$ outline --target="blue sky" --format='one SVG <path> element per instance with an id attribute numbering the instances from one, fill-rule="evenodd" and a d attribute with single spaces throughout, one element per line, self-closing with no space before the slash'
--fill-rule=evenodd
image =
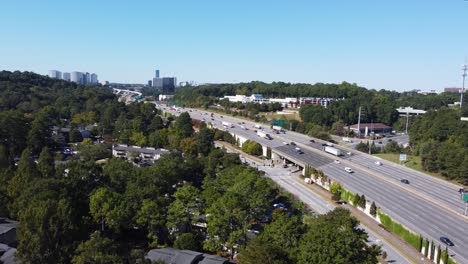
<path id="1" fill-rule="evenodd" d="M 394 90 L 431 89 L 441 90 L 448 86 L 461 86 L 461 66 L 468 55 L 468 0 L 399 0 L 387 1 L 365 0 L 298 0 L 284 1 L 243 0 L 229 1 L 219 0 L 121 1 L 113 0 L 49 1 L 1 0 L 0 17 L 0 70 L 26 70 L 44 74 L 51 69 L 66 71 L 80 70 L 99 73 L 99 79 L 120 82 L 144 83 L 153 76 L 157 67 L 163 76 L 177 76 L 179 81 L 193 80 L 199 83 L 210 82 L 270 81 L 303 82 L 353 82 L 369 88 Z"/>

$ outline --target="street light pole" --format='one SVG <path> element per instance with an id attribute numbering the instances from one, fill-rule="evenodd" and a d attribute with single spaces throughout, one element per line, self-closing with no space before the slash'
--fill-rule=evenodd
<path id="1" fill-rule="evenodd" d="M 462 69 L 463 71 L 462 78 L 463 76 L 462 87 L 460 101 L 460 109 L 462 109 L 463 103 L 463 97 L 465 89 L 465 79 L 467 75 L 466 70 L 467 72 L 467 66 L 468 68 L 467 64 L 464 64 Z"/>

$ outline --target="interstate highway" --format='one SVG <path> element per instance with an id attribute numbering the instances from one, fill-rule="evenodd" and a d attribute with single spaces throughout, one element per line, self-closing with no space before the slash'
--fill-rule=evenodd
<path id="1" fill-rule="evenodd" d="M 383 162 L 383 166 L 378 166 L 373 163 L 380 159 L 353 151 L 353 155 L 341 160 L 356 172 L 350 175 L 344 171 L 344 164 L 336 164 L 331 162 L 317 168 L 324 171 L 331 178 L 338 181 L 346 188 L 355 193 L 365 194 L 367 199 L 373 201 L 395 220 L 408 227 L 413 231 L 433 240 L 436 244 L 440 244 L 438 240 L 440 236 L 448 236 L 456 246 L 450 247 L 449 252 L 456 252 L 455 259 L 462 263 L 468 263 L 468 251 L 464 250 L 468 242 L 468 219 L 454 212 L 461 207 L 453 208 L 449 205 L 455 203 L 459 196 L 457 186 L 398 165 L 394 165 L 389 162 Z M 274 139 L 270 140 L 261 139 L 253 131 L 254 122 L 226 116 L 221 119 L 220 114 L 214 114 L 214 121 L 211 121 L 211 116 L 203 114 L 209 112 L 191 109 L 190 115 L 196 119 L 206 118 L 206 122 L 211 122 L 218 127 L 222 127 L 221 121 L 231 122 L 235 127 L 227 130 L 256 141 L 272 148 L 282 147 L 283 142 L 295 141 L 304 152 L 304 154 L 293 153 L 299 160 L 301 155 L 315 155 L 336 158 L 320 150 L 322 141 L 316 140 L 316 144 L 310 142 L 310 137 L 289 131 L 285 134 L 273 135 Z M 399 181 L 402 177 L 410 181 L 409 186 L 403 186 Z M 245 126 L 251 130 L 244 130 L 240 128 L 239 122 L 245 122 Z M 166 111 L 178 114 L 167 107 Z M 265 128 L 265 132 L 270 132 L 270 128 Z M 395 166 L 394 171 L 388 168 Z M 428 197 L 435 200 L 427 200 Z M 411 186 L 414 181 L 415 186 Z"/>

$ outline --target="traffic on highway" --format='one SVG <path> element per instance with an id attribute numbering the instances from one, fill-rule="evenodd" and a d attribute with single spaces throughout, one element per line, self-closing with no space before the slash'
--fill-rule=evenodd
<path id="1" fill-rule="evenodd" d="M 449 247 L 449 252 L 459 263 L 468 263 L 468 252 L 465 247 L 468 243 L 468 218 L 462 214 L 464 206 L 460 198 L 458 191 L 461 187 L 456 185 L 390 162 L 382 160 L 373 156 L 317 139 L 293 132 L 278 133 L 268 126 L 250 121 L 195 109 L 181 109 L 171 108 L 163 104 L 157 104 L 158 108 L 176 115 L 183 111 L 187 111 L 192 118 L 210 123 L 215 127 L 255 141 L 262 145 L 270 148 L 279 155 L 304 165 L 308 165 L 322 171 L 331 179 L 338 182 L 348 190 L 354 193 L 364 194 L 369 202 L 374 201 L 383 212 L 412 231 L 430 239 L 444 248 L 449 244 L 439 241 L 441 237 L 448 238 L 453 245 Z M 325 146 L 336 148 L 342 152 L 338 156 L 324 151 Z M 271 139 L 258 134 L 258 130 L 269 135 Z M 233 126 L 222 125 L 226 121 Z"/>

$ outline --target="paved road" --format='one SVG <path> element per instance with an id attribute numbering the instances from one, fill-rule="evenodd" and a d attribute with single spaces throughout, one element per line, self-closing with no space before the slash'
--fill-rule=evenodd
<path id="1" fill-rule="evenodd" d="M 324 214 L 336 208 L 334 204 L 330 203 L 315 193 L 310 190 L 305 186 L 297 182 L 297 181 L 292 178 L 298 175 L 292 175 L 290 171 L 293 169 L 288 168 L 263 166 L 258 166 L 258 169 L 264 171 L 266 176 L 270 178 L 285 190 L 293 194 L 315 212 L 320 214 Z M 387 261 L 391 261 L 391 263 L 412 263 L 408 259 L 392 246 L 385 242 L 385 238 L 378 235 L 362 225 L 359 227 L 362 228 L 367 232 L 369 236 L 368 238 L 369 244 L 376 244 L 382 247 L 382 250 L 388 252 Z M 253 164 L 251 160 L 249 164 Z"/>
<path id="2" fill-rule="evenodd" d="M 310 137 L 297 133 L 288 131 L 284 134 L 271 134 L 275 139 L 268 140 L 258 137 L 253 130 L 256 123 L 227 116 L 221 118 L 219 114 L 215 114 L 213 121 L 204 111 L 192 110 L 190 114 L 193 118 L 200 119 L 204 118 L 208 122 L 212 122 L 217 128 L 222 128 L 221 121 L 233 123 L 235 127 L 227 129 L 244 137 L 250 138 L 264 145 L 283 151 L 289 151 L 290 155 L 309 164 L 317 162 L 322 164 L 317 168 L 322 170 L 331 178 L 339 182 L 346 188 L 355 193 L 365 194 L 367 199 L 374 201 L 380 206 L 385 213 L 411 230 L 431 239 L 437 244 L 440 236 L 448 236 L 456 245 L 448 250 L 452 253 L 455 252 L 455 258 L 460 263 L 468 263 L 468 251 L 466 247 L 468 243 L 468 219 L 460 215 L 463 204 L 459 201 L 458 186 L 419 172 L 388 162 L 383 161 L 375 157 L 339 146 L 344 151 L 352 154 L 341 158 L 337 158 L 322 151 L 323 141 L 316 139 L 312 142 Z M 292 148 L 285 147 L 285 143 L 293 141 L 302 149 L 303 154 L 295 153 Z M 352 167 L 355 173 L 349 174 L 344 171 L 344 166 Z M 401 178 L 409 179 L 410 184 L 406 185 L 399 182 Z M 273 131 L 262 124 L 264 131 L 270 133 Z M 245 130 L 240 127 L 239 122 L 244 122 L 243 126 L 250 130 Z M 342 162 L 336 165 L 332 159 L 338 159 Z M 382 161 L 382 166 L 375 165 L 375 161 Z M 329 158 L 328 162 L 323 162 L 324 158 Z"/>

